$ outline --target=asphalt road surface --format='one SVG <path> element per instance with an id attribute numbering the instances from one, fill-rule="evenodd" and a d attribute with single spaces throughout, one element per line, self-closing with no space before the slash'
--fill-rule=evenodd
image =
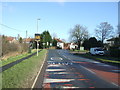
<path id="1" fill-rule="evenodd" d="M 43 78 L 41 79 L 41 81 L 39 77 L 34 88 L 39 88 L 40 84 L 39 86 L 40 82 L 42 84 L 42 88 L 77 88 L 119 88 L 119 86 L 117 80 L 115 84 L 115 79 L 118 78 L 119 70 L 117 67 L 112 66 L 101 63 L 93 60 L 77 56 L 74 55 L 69 53 L 67 50 L 49 50 L 46 62 L 46 68 L 44 68 L 43 76 L 38 76 Z M 108 78 L 111 77 L 111 79 Z M 115 75 L 117 76 L 112 76 Z M 106 79 L 105 77 L 106 75 Z M 114 80 L 112 80 L 113 78 Z"/>

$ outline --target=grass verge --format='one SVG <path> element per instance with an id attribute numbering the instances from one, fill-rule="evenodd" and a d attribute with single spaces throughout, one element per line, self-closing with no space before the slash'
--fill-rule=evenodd
<path id="1" fill-rule="evenodd" d="M 2 73 L 2 88 L 31 88 L 32 85 L 36 75 L 37 75 L 38 70 L 39 72 L 40 67 L 42 64 L 45 57 L 45 55 L 47 51 L 47 50 L 43 49 L 45 50 L 42 50 L 40 53 L 39 51 L 39 56 L 37 56 L 35 55 L 30 58 L 25 60 L 18 64 L 8 69 L 3 72 Z"/>
<path id="2" fill-rule="evenodd" d="M 88 52 L 88 50 L 71 50 L 69 51 L 80 52 Z"/>
<path id="3" fill-rule="evenodd" d="M 109 56 L 109 58 L 104 56 L 93 56 L 88 53 L 84 54 L 81 54 L 76 52 L 75 55 L 77 55 L 87 58 L 99 61 L 105 63 L 118 64 L 116 65 L 120 64 L 120 61 L 118 60 L 115 59 L 117 58 L 111 58 L 111 60 Z"/>
<path id="4" fill-rule="evenodd" d="M 15 56 L 13 56 L 5 60 L 0 61 L 3 63 L 0 65 L 0 67 L 13 62 L 25 57 L 35 52 L 36 52 L 36 50 L 32 50 L 32 52 L 30 53 L 26 53 Z"/>

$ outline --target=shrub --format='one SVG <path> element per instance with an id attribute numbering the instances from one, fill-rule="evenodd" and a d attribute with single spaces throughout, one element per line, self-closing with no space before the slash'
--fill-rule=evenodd
<path id="1" fill-rule="evenodd" d="M 111 56 L 114 57 L 120 58 L 120 50 L 118 46 L 112 46 L 114 47 L 110 47 L 109 51 Z"/>

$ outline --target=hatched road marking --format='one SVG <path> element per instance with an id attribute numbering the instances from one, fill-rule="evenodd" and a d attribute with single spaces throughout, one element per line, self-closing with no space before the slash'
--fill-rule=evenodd
<path id="1" fill-rule="evenodd" d="M 73 79 L 46 79 L 45 78 L 44 83 L 50 83 L 63 82 L 69 82 L 75 80 Z"/>
<path id="2" fill-rule="evenodd" d="M 66 71 L 66 69 L 46 69 L 46 71 L 49 71 L 47 72 L 52 71 Z"/>

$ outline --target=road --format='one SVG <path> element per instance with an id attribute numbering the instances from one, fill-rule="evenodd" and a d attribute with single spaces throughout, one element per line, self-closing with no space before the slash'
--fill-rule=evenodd
<path id="1" fill-rule="evenodd" d="M 45 74 L 41 74 L 44 76 L 41 76 L 40 75 L 34 87 L 34 88 L 38 88 L 41 86 L 39 85 L 42 81 L 42 88 L 77 88 L 119 88 L 118 77 L 119 73 L 119 69 L 116 67 L 104 64 L 93 60 L 77 56 L 74 55 L 70 53 L 66 50 L 49 50 L 47 58 L 47 62 L 46 67 L 43 72 Z M 41 81 L 40 78 L 40 77 L 41 77 Z"/>

